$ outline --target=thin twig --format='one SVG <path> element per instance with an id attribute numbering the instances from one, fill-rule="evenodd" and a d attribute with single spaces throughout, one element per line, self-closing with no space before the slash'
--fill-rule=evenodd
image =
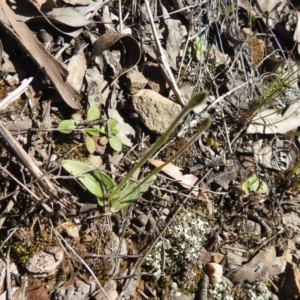
<path id="1" fill-rule="evenodd" d="M 43 201 L 36 195 L 14 176 L 7 170 L 0 165 L 0 169 L 6 173 L 19 185 L 25 190 L 34 198 L 40 203 L 47 212 L 52 213 L 53 213 L 53 211 L 47 204 L 43 203 Z"/>
<path id="2" fill-rule="evenodd" d="M 76 252 L 67 242 L 60 234 L 59 232 L 55 230 L 51 221 L 50 221 L 52 229 L 59 241 L 62 240 L 67 248 L 73 253 L 76 257 L 84 266 L 94 279 L 101 290 L 105 296 L 107 300 L 110 300 L 110 297 L 109 297 L 99 281 L 97 277 L 91 269 L 85 262 Z"/>
<path id="3" fill-rule="evenodd" d="M 14 101 L 18 100 L 21 95 L 28 89 L 30 84 L 33 79 L 33 77 L 28 77 L 30 78 L 25 79 L 22 81 L 20 86 L 13 91 L 8 94 L 0 103 L 0 111 L 4 109 L 9 105 L 11 105 Z"/>
<path id="4" fill-rule="evenodd" d="M 222 109 L 222 113 L 221 111 L 224 127 L 226 136 L 227 142 L 229 149 L 230 154 L 233 154 L 230 141 L 229 137 L 228 132 L 227 126 L 225 118 L 223 111 Z"/>
<path id="5" fill-rule="evenodd" d="M 57 192 L 55 188 L 48 178 L 46 178 L 42 172 L 37 166 L 32 159 L 26 152 L 19 143 L 4 125 L 3 122 L 0 122 L 0 135 L 5 141 L 9 146 L 12 151 L 13 151 L 15 155 L 21 162 L 24 166 L 28 168 L 31 173 L 37 178 L 39 183 L 43 188 L 47 190 L 49 196 L 51 196 L 55 198 L 57 198 Z"/>
<path id="6" fill-rule="evenodd" d="M 165 78 L 168 82 L 177 100 L 181 105 L 185 106 L 186 104 L 178 88 L 176 81 L 169 65 L 166 57 L 164 53 L 163 49 L 160 44 L 153 19 L 150 7 L 148 0 L 145 0 L 145 3 L 150 22 L 155 43 L 158 57 L 158 61 L 160 62 L 160 66 L 165 77 Z"/>

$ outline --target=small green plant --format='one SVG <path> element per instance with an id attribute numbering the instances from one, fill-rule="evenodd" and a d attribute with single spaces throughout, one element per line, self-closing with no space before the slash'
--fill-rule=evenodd
<path id="1" fill-rule="evenodd" d="M 278 96 L 285 92 L 288 87 L 293 85 L 294 83 L 298 81 L 299 68 L 296 62 L 295 64 L 290 67 L 291 72 L 281 71 L 271 82 L 264 91 L 255 101 L 251 107 L 240 117 L 240 124 L 244 125 L 251 121 L 253 117 L 257 112 L 264 105 Z M 253 119 L 254 122 L 257 119 Z"/>
<path id="2" fill-rule="evenodd" d="M 242 191 L 247 195 L 249 195 L 250 192 L 255 192 L 261 194 L 265 194 L 268 192 L 268 188 L 266 183 L 262 180 L 261 180 L 254 174 L 251 176 L 250 176 L 247 180 L 243 182 L 242 187 Z"/>
<path id="3" fill-rule="evenodd" d="M 100 206 L 109 205 L 112 211 L 124 208 L 135 202 L 154 182 L 156 178 L 156 174 L 165 166 L 180 155 L 187 149 L 198 139 L 202 132 L 210 126 L 211 120 L 208 118 L 201 123 L 197 132 L 183 147 L 159 167 L 154 169 L 149 175 L 137 182 L 129 183 L 134 173 L 168 140 L 170 135 L 175 129 L 184 117 L 196 106 L 204 102 L 209 93 L 205 92 L 200 92 L 192 97 L 188 104 L 184 108 L 167 130 L 135 165 L 121 181 L 118 185 L 106 174 L 85 163 L 72 160 L 64 160 L 62 163 L 62 167 L 68 172 L 77 178 L 97 199 Z"/>
<path id="4" fill-rule="evenodd" d="M 196 61 L 201 62 L 203 58 L 203 55 L 206 50 L 206 46 L 204 45 L 199 37 L 196 37 L 196 38 L 193 45 L 194 55 L 194 59 L 195 57 Z"/>
<path id="5" fill-rule="evenodd" d="M 66 134 L 70 134 L 73 130 L 78 129 L 84 134 L 85 138 L 85 142 L 87 149 L 90 153 L 94 153 L 96 149 L 96 144 L 97 142 L 101 145 L 109 144 L 111 148 L 117 152 L 120 152 L 122 149 L 122 144 L 120 140 L 116 136 L 119 132 L 117 128 L 117 121 L 113 119 L 109 119 L 106 124 L 106 126 L 102 124 L 92 124 L 93 121 L 100 119 L 101 114 L 99 109 L 96 105 L 92 105 L 88 110 L 87 114 L 86 123 L 91 122 L 91 125 L 87 128 L 79 128 L 83 126 L 81 126 L 76 114 L 72 116 L 72 119 L 68 120 L 63 120 L 58 124 L 58 128 L 60 132 Z"/>
<path id="6" fill-rule="evenodd" d="M 285 183 L 286 185 L 287 183 L 287 187 L 296 188 L 300 188 L 300 161 L 296 163 L 292 170 L 288 173 L 284 179 Z"/>

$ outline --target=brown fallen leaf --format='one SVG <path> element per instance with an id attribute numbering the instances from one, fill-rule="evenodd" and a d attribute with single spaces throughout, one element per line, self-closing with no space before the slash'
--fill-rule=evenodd
<path id="1" fill-rule="evenodd" d="M 192 174 L 182 174 L 181 170 L 183 170 L 171 163 L 168 164 L 162 168 L 162 171 L 174 179 L 177 180 L 180 185 L 187 189 L 190 189 L 195 186 L 196 188 L 196 182 L 200 179 Z M 208 203 L 210 202 L 210 201 L 205 194 L 207 193 L 201 193 L 200 197 L 199 195 L 199 191 L 195 190 L 191 192 L 197 197 L 198 197 L 202 198 L 200 199 Z M 165 162 L 158 160 L 152 159 L 148 159 L 149 163 L 156 167 L 159 167 L 165 163 Z"/>
<path id="2" fill-rule="evenodd" d="M 300 272 L 296 264 L 292 262 L 288 262 L 286 266 L 286 271 L 284 283 L 282 289 L 283 294 L 286 300 L 287 299 L 298 299 L 298 298 L 300 294 Z"/>
<path id="3" fill-rule="evenodd" d="M 25 23 L 17 21 L 15 13 L 11 9 L 6 3 L 5 0 L 0 1 L 2 13 L 0 19 L 2 25 L 11 33 L 14 38 L 31 57 L 33 60 L 43 72 L 52 82 L 55 87 L 63 99 L 71 108 L 75 109 L 79 109 L 80 107 L 74 100 L 74 96 L 76 95 L 76 91 L 72 87 L 66 80 L 68 72 L 51 54 L 47 52 L 43 45 L 37 40 L 33 34 L 29 29 Z"/>
<path id="4" fill-rule="evenodd" d="M 37 279 L 26 289 L 26 294 L 27 298 L 25 299 L 32 300 L 38 299 L 43 300 L 47 300 L 49 299 L 47 290 L 43 284 L 41 280 Z"/>

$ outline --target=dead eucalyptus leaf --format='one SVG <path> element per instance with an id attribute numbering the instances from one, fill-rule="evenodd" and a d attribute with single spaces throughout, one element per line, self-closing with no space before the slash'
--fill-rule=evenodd
<path id="1" fill-rule="evenodd" d="M 183 174 L 180 168 L 171 163 L 168 164 L 162 168 L 162 171 L 174 179 L 177 180 L 180 185 L 187 189 L 191 189 L 195 184 L 198 180 L 198 177 L 197 177 L 192 174 Z M 160 167 L 165 162 L 158 160 L 152 159 L 148 159 L 149 163 L 156 167 Z M 192 192 L 194 193 L 197 197 L 199 193 L 195 191 Z"/>
<path id="2" fill-rule="evenodd" d="M 97 39 L 93 46 L 91 58 L 93 59 L 99 55 L 104 51 L 107 50 L 118 42 L 120 42 L 124 45 L 125 49 L 126 57 L 121 57 L 121 63 L 122 69 L 120 73 L 116 77 L 113 81 L 112 84 L 122 75 L 130 70 L 139 62 L 141 54 L 140 48 L 137 42 L 132 36 L 123 34 L 113 33 L 104 33 L 101 37 Z"/>
<path id="3" fill-rule="evenodd" d="M 79 52 L 78 54 L 72 56 L 72 57 L 68 65 L 67 70 L 69 71 L 69 75 L 67 79 L 67 80 L 71 85 L 77 92 L 80 91 L 85 73 L 86 67 L 86 60 L 85 56 L 83 52 Z"/>
<path id="4" fill-rule="evenodd" d="M 38 17 L 26 18 L 18 18 L 18 20 L 22 20 L 23 21 L 27 24 L 36 23 L 46 23 L 51 25 L 54 29 L 63 34 L 74 38 L 78 37 L 82 31 L 82 28 L 77 28 L 71 27 L 67 28 L 65 25 L 64 30 L 64 31 L 61 30 L 56 26 L 53 24 L 63 25 L 62 23 L 53 18 L 44 16 L 36 16 Z"/>
<path id="5" fill-rule="evenodd" d="M 90 4 L 90 0 L 63 0 L 63 2 L 67 3 L 65 4 L 74 5 L 80 5 L 85 6 L 83 5 L 88 5 Z"/>
<path id="6" fill-rule="evenodd" d="M 300 125 L 300 121 L 299 117 L 300 111 L 300 100 L 297 101 L 290 105 L 286 111 L 282 115 L 282 113 L 275 109 L 268 109 L 256 115 L 252 120 L 246 131 L 247 134 L 261 133 L 262 134 L 272 134 L 279 133 L 283 134 L 295 129 Z"/>
<path id="7" fill-rule="evenodd" d="M 64 7 L 62 8 L 56 8 L 54 9 L 50 12 L 45 15 L 48 17 L 50 17 L 54 19 L 59 23 L 72 27 L 80 27 L 88 25 L 94 22 L 94 21 L 87 20 L 79 11 L 71 7 Z"/>
<path id="8" fill-rule="evenodd" d="M 17 21 L 15 13 L 11 9 L 6 3 L 5 0 L 1 0 L 0 5 L 1 9 L 3 13 L 2 16 L 6 18 L 6 20 L 1 19 L 2 25 L 10 32 L 13 37 L 23 48 L 30 55 L 33 60 L 48 78 L 50 79 L 60 95 L 67 104 L 74 109 L 79 109 L 79 105 L 74 101 L 74 97 L 76 94 L 76 92 L 70 84 L 66 80 L 68 73 L 64 66 L 57 61 L 44 47 L 35 37 L 29 29 L 25 23 Z"/>

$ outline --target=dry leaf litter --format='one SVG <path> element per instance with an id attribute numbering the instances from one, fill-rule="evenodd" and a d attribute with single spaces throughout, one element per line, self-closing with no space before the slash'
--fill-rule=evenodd
<path id="1" fill-rule="evenodd" d="M 0 0 L 0 55 L 1 59 L 0 96 L 0 177 L 0 295 L 1 299 L 98 299 L 178 299 L 296 299 L 300 298 L 299 202 L 299 120 L 300 92 L 299 87 L 300 23 L 297 1 L 216 1 L 196 1 L 190 0 L 152 1 L 57 0 L 11 1 Z M 154 167 L 160 167 L 193 137 L 203 119 L 210 115 L 213 124 L 187 151 L 163 167 L 148 190 L 121 209 L 112 209 L 109 203 L 100 203 L 82 182 L 80 176 L 72 176 L 62 168 L 64 162 L 71 160 L 90 164 L 118 183 L 166 130 L 194 93 L 205 90 L 209 92 L 208 100 L 187 116 L 165 144 L 131 178 L 131 182 L 140 182 Z M 58 129 L 62 120 L 74 125 L 68 133 Z M 90 117 L 92 106 L 100 111 L 94 119 Z"/>

